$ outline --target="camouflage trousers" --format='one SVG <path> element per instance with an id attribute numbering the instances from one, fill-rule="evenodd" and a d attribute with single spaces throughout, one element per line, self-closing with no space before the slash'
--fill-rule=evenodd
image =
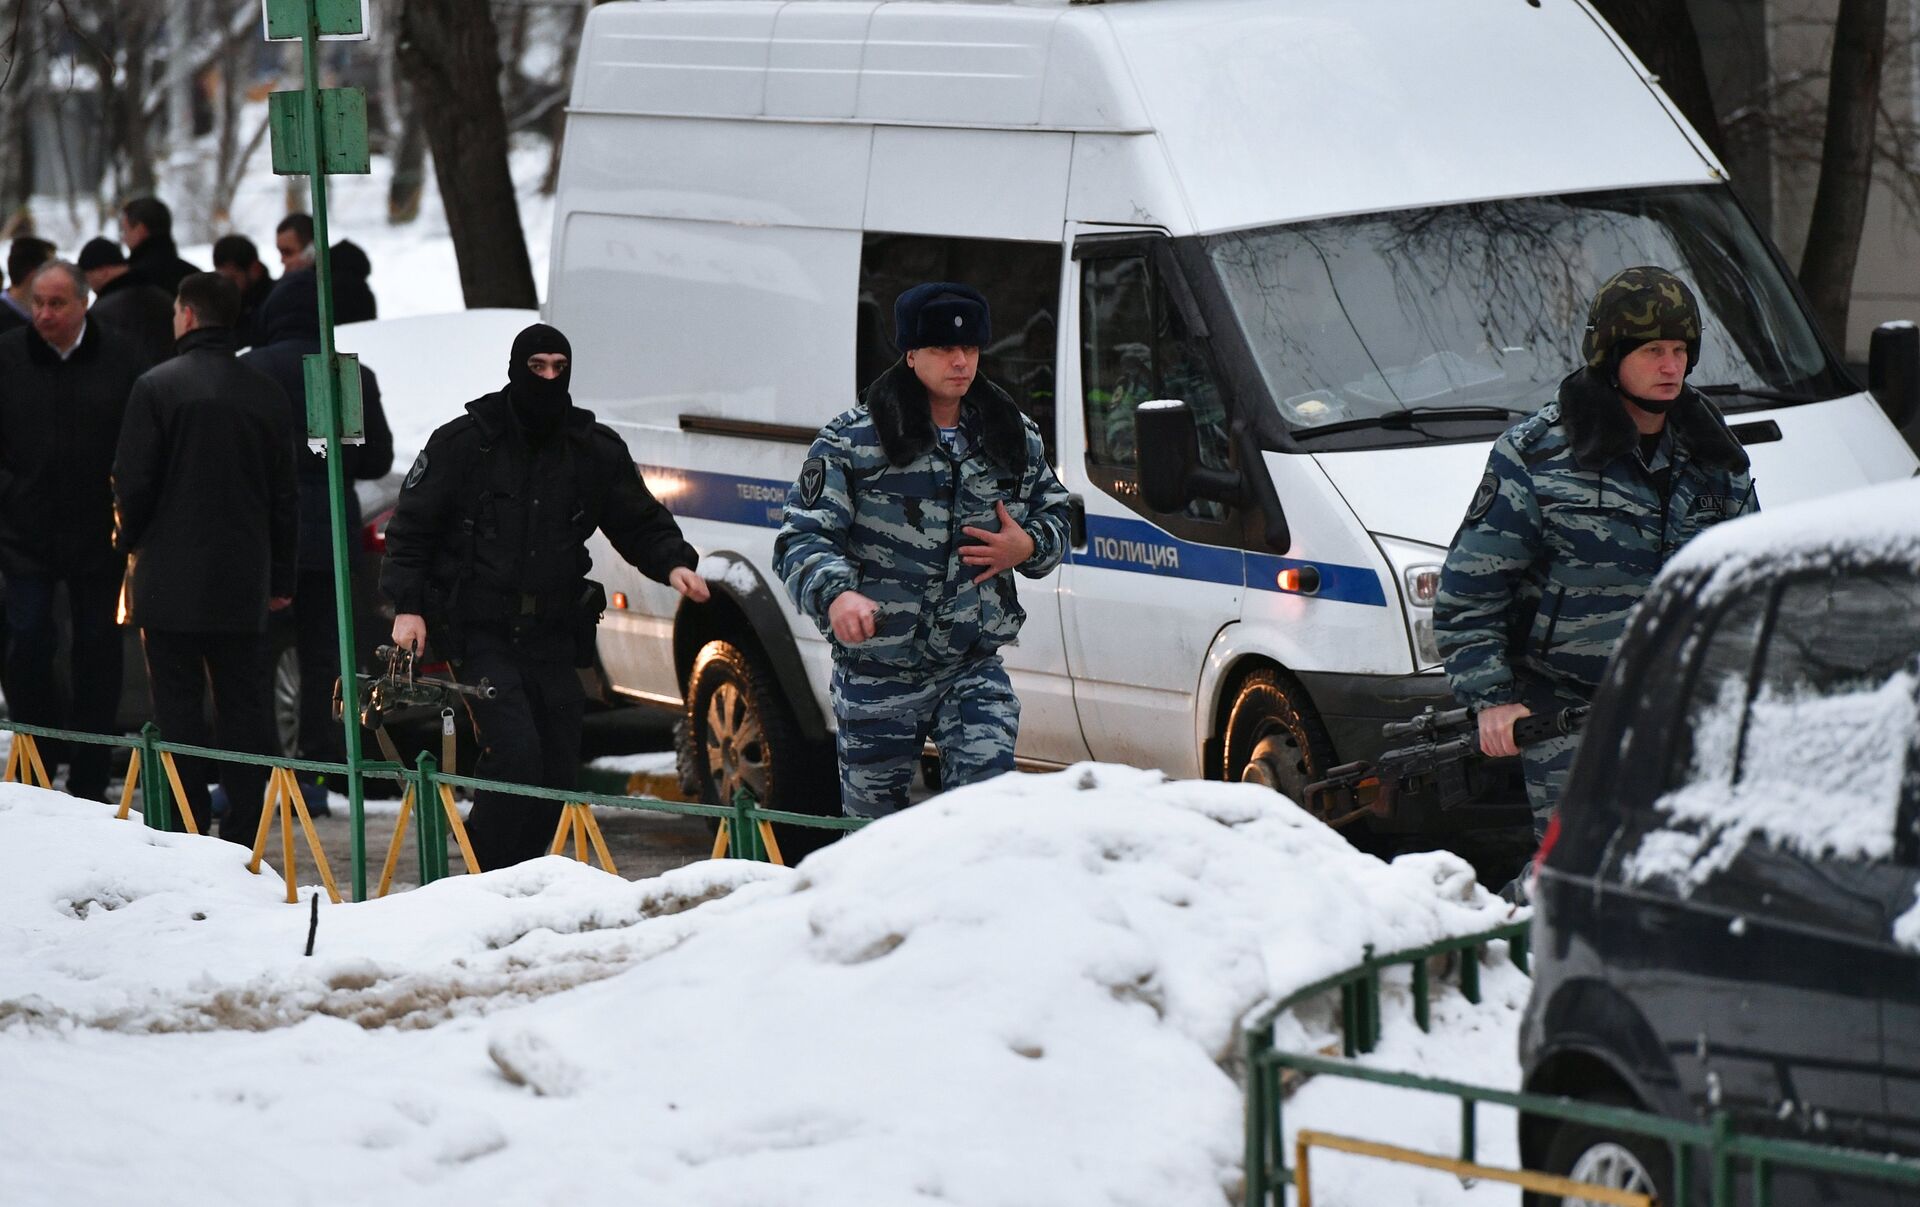
<path id="1" fill-rule="evenodd" d="M 836 719 L 843 811 L 849 816 L 880 817 L 905 808 L 912 777 L 929 737 L 939 752 L 942 788 L 954 788 L 1012 770 L 1020 707 L 998 655 L 909 673 L 836 662 L 831 683 L 831 699 Z"/>
<path id="2" fill-rule="evenodd" d="M 1520 752 L 1536 842 L 1543 837 L 1563 792 L 1579 741 L 1577 735 L 1555 738 L 1528 746 Z"/>

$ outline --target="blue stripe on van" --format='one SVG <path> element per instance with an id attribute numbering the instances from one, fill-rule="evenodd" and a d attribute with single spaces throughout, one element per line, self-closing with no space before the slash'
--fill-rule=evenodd
<path id="1" fill-rule="evenodd" d="M 791 482 L 744 477 L 736 475 L 641 464 L 637 465 L 650 492 L 675 515 L 761 527 L 778 528 Z"/>
<path id="2" fill-rule="evenodd" d="M 1313 598 L 1384 607 L 1388 603 L 1377 574 L 1371 568 L 1278 557 L 1185 541 L 1144 520 L 1100 515 L 1087 516 L 1087 549 L 1070 553 L 1070 559 L 1078 565 L 1239 586 L 1283 594 L 1276 577 L 1282 569 L 1311 566 L 1320 572 L 1321 583 Z"/>
<path id="3" fill-rule="evenodd" d="M 1237 586 L 1280 593 L 1276 576 L 1282 569 L 1312 566 L 1320 572 L 1321 584 L 1314 598 L 1374 606 L 1388 605 L 1379 577 L 1370 568 L 1315 561 L 1304 561 L 1179 540 L 1145 520 L 1099 515 L 1087 516 L 1087 549 L 1068 553 L 1071 562 L 1088 567 Z M 651 492 L 677 516 L 778 529 L 790 482 L 652 465 L 638 465 Z"/>

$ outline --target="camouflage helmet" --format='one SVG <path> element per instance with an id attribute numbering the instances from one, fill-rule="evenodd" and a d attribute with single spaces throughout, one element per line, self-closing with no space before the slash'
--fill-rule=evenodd
<path id="1" fill-rule="evenodd" d="M 1620 343 L 1639 344 L 1655 340 L 1683 340 L 1686 344 L 1689 371 L 1699 359 L 1702 324 L 1695 298 L 1687 285 L 1667 270 L 1653 266 L 1637 266 L 1618 272 L 1600 287 L 1590 305 L 1582 342 L 1582 353 L 1588 367 L 1605 368 Z"/>

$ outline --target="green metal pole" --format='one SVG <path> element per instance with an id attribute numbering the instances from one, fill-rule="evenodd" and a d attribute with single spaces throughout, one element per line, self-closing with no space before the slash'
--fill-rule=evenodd
<path id="1" fill-rule="evenodd" d="M 1248 1116 L 1245 1139 L 1244 1207 L 1266 1207 L 1268 1112 L 1273 1105 L 1267 1096 L 1267 1082 L 1262 1056 L 1271 1046 L 1271 1032 L 1266 1028 L 1254 1028 L 1247 1036 L 1246 1095 Z"/>
<path id="2" fill-rule="evenodd" d="M 169 787 L 157 745 L 161 734 L 154 722 L 148 721 L 141 728 L 141 785 L 143 813 L 148 827 L 157 830 L 173 829 L 168 802 Z"/>
<path id="3" fill-rule="evenodd" d="M 351 557 L 345 498 L 347 487 L 341 458 L 342 424 L 335 363 L 334 318 L 328 226 L 324 131 L 322 127 L 317 58 L 318 32 L 317 0 L 306 0 L 306 26 L 302 41 L 306 110 L 310 124 L 313 171 L 310 176 L 314 229 L 314 242 L 327 424 L 325 448 L 331 522 L 333 570 L 342 690 L 353 690 L 357 669 L 352 603 Z M 366 844 L 361 737 L 356 708 L 348 707 L 343 718 L 350 814 L 352 894 L 355 901 L 365 901 L 367 892 Z M 418 805 L 424 811 L 430 802 L 423 800 Z"/>
<path id="4" fill-rule="evenodd" d="M 414 789 L 416 804 L 416 842 L 421 885 L 429 884 L 444 876 L 444 840 L 441 824 L 441 803 L 435 777 L 438 765 L 431 754 L 423 752 L 417 758 Z"/>

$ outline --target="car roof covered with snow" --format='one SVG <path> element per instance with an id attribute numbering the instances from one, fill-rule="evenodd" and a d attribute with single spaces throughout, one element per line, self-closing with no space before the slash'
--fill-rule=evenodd
<path id="1" fill-rule="evenodd" d="M 1706 591 L 1718 593 L 1761 576 L 1839 563 L 1908 564 L 1920 569 L 1920 478 L 1856 489 L 1714 526 L 1683 548 L 1663 572 L 1662 579 L 1706 576 Z"/>

